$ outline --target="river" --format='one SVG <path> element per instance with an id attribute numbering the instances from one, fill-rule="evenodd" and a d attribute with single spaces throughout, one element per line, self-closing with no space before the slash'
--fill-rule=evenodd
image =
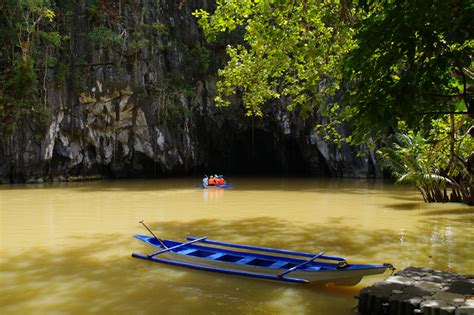
<path id="1" fill-rule="evenodd" d="M 143 219 L 158 236 L 183 241 L 188 235 L 203 236 L 217 240 L 306 251 L 346 257 L 350 263 L 392 263 L 398 270 L 408 266 L 422 266 L 467 274 L 474 274 L 474 208 L 460 204 L 425 204 L 416 189 L 391 184 L 383 181 L 261 178 L 233 178 L 229 180 L 237 186 L 229 190 L 192 188 L 201 181 L 198 177 L 177 179 L 108 181 L 0 186 L 0 314 L 9 314 L 340 314 L 353 314 L 357 301 L 354 297 L 360 289 L 389 275 L 367 277 L 356 287 L 286 284 L 161 265 L 131 258 L 131 252 L 148 253 L 148 249 L 131 236 L 135 233 L 148 233 L 138 222 Z"/>

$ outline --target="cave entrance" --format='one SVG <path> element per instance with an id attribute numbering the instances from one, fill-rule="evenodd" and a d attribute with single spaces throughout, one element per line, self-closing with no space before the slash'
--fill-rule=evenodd
<path id="1" fill-rule="evenodd" d="M 280 143 L 275 141 L 273 135 L 264 131 L 259 129 L 255 129 L 252 135 L 252 130 L 248 130 L 236 136 L 230 146 L 230 154 L 226 168 L 234 174 L 253 175 L 303 175 L 308 173 L 307 164 L 303 157 L 298 144 L 295 140 L 284 140 Z"/>

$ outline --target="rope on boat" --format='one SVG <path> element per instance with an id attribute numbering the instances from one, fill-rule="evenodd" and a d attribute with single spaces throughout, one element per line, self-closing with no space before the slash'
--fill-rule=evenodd
<path id="1" fill-rule="evenodd" d="M 350 266 L 346 261 L 342 261 L 338 263 L 336 267 L 338 269 L 344 269 Z"/>
<path id="2" fill-rule="evenodd" d="M 384 267 L 385 266 L 392 271 L 391 275 L 393 275 L 396 269 L 392 264 L 388 263 L 383 263 Z"/>

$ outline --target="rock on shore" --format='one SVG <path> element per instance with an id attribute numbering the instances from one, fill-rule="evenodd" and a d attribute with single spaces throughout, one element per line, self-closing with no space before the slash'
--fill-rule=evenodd
<path id="1" fill-rule="evenodd" d="M 363 314 L 389 314 L 400 315 L 411 314 L 442 315 L 448 314 L 463 315 L 474 315 L 474 275 L 462 275 L 450 272 L 417 267 L 408 267 L 383 281 L 376 283 L 372 286 L 362 289 L 359 294 L 358 311 Z"/>

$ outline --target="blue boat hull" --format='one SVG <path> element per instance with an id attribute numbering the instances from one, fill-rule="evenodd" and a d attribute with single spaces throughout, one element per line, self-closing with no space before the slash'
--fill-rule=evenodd
<path id="1" fill-rule="evenodd" d="M 217 185 L 211 185 L 205 186 L 201 185 L 197 185 L 193 186 L 196 188 L 207 189 L 219 188 L 226 189 L 230 189 L 234 187 L 236 185 L 232 184 L 228 183 L 229 184 Z"/>
<path id="2" fill-rule="evenodd" d="M 333 283 L 337 285 L 356 285 L 364 276 L 383 273 L 390 266 L 384 265 L 364 265 L 356 264 L 341 266 L 341 262 L 346 262 L 344 258 L 329 256 L 309 254 L 314 256 L 310 260 L 252 252 L 237 251 L 216 247 L 196 245 L 195 242 L 212 242 L 230 245 L 220 245 L 230 247 L 235 246 L 253 247 L 245 245 L 224 243 L 202 239 L 190 238 L 190 242 L 185 243 L 167 240 L 162 241 L 167 248 L 163 247 L 155 238 L 142 235 L 134 235 L 140 240 L 152 246 L 159 251 L 149 255 L 132 253 L 132 257 L 160 263 L 202 270 L 263 279 L 296 283 Z M 307 253 L 293 252 L 268 248 L 266 251 L 273 251 L 282 254 L 292 253 L 291 255 L 307 256 Z"/>

